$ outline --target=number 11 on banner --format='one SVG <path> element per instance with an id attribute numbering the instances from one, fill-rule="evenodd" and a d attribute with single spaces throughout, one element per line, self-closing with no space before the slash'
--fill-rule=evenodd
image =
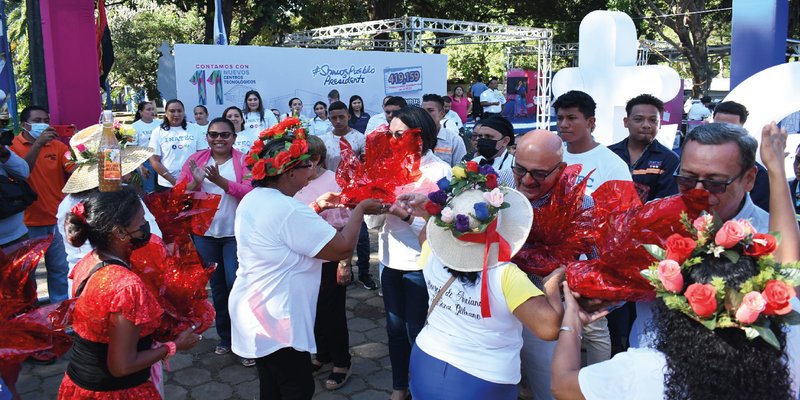
<path id="1" fill-rule="evenodd" d="M 213 70 L 209 75 L 209 77 L 206 81 L 206 74 L 205 70 L 196 70 L 189 81 L 197 87 L 198 97 L 198 105 L 207 105 L 207 91 L 206 82 L 210 85 L 214 86 L 215 103 L 219 105 L 223 105 L 223 85 L 221 77 L 222 75 L 220 70 Z"/>

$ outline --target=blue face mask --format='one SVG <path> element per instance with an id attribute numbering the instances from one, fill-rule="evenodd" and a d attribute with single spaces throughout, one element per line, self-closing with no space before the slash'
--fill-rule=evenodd
<path id="1" fill-rule="evenodd" d="M 45 123 L 32 123 L 30 124 L 31 128 L 28 132 L 34 139 L 38 139 L 43 132 L 43 131 L 49 127 L 49 124 Z"/>

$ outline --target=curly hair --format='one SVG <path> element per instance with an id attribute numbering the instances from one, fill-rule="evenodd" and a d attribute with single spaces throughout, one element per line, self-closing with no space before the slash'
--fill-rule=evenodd
<path id="1" fill-rule="evenodd" d="M 749 340 L 742 329 L 730 328 L 710 330 L 679 311 L 668 309 L 662 301 L 658 299 L 651 328 L 655 330 L 654 347 L 665 355 L 667 367 L 665 374 L 665 399 L 737 399 L 760 400 L 795 399 L 792 394 L 785 350 L 786 346 L 786 336 L 779 325 L 773 324 L 769 327 L 778 339 L 781 350 L 776 349 L 761 339 Z M 735 264 L 724 258 L 709 257 L 688 273 L 683 273 L 688 285 L 694 282 L 708 283 L 714 275 L 724 278 L 728 285 L 738 288 L 740 284 L 759 271 L 751 257 L 744 256 Z"/>

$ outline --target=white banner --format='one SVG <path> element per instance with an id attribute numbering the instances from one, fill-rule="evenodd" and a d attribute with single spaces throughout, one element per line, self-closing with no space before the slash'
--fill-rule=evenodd
<path id="1" fill-rule="evenodd" d="M 209 120 L 221 116 L 224 109 L 230 106 L 243 108 L 245 92 L 256 89 L 264 100 L 265 110 L 278 109 L 283 115 L 289 111 L 289 99 L 299 97 L 304 103 L 302 114 L 310 118 L 314 117 L 313 104 L 318 101 L 327 102 L 327 94 L 334 89 L 339 91 L 341 100 L 347 105 L 352 94 L 363 97 L 366 112 L 372 115 L 382 112 L 382 99 L 388 95 L 404 97 L 410 105 L 420 105 L 422 95 L 427 93 L 446 94 L 447 55 L 387 52 L 241 46 L 197 45 L 177 44 L 174 48 L 177 92 L 178 98 L 184 102 L 188 120 L 193 121 L 192 107 L 205 104 L 209 111 Z"/>

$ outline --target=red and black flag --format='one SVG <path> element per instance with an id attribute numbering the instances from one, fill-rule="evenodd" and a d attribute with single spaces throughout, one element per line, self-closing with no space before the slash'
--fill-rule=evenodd
<path id="1" fill-rule="evenodd" d="M 98 0 L 97 5 L 98 13 L 96 27 L 96 35 L 98 54 L 98 63 L 100 79 L 100 87 L 106 89 L 106 81 L 114 61 L 114 55 L 110 31 L 107 20 L 105 8 L 104 0 Z"/>

